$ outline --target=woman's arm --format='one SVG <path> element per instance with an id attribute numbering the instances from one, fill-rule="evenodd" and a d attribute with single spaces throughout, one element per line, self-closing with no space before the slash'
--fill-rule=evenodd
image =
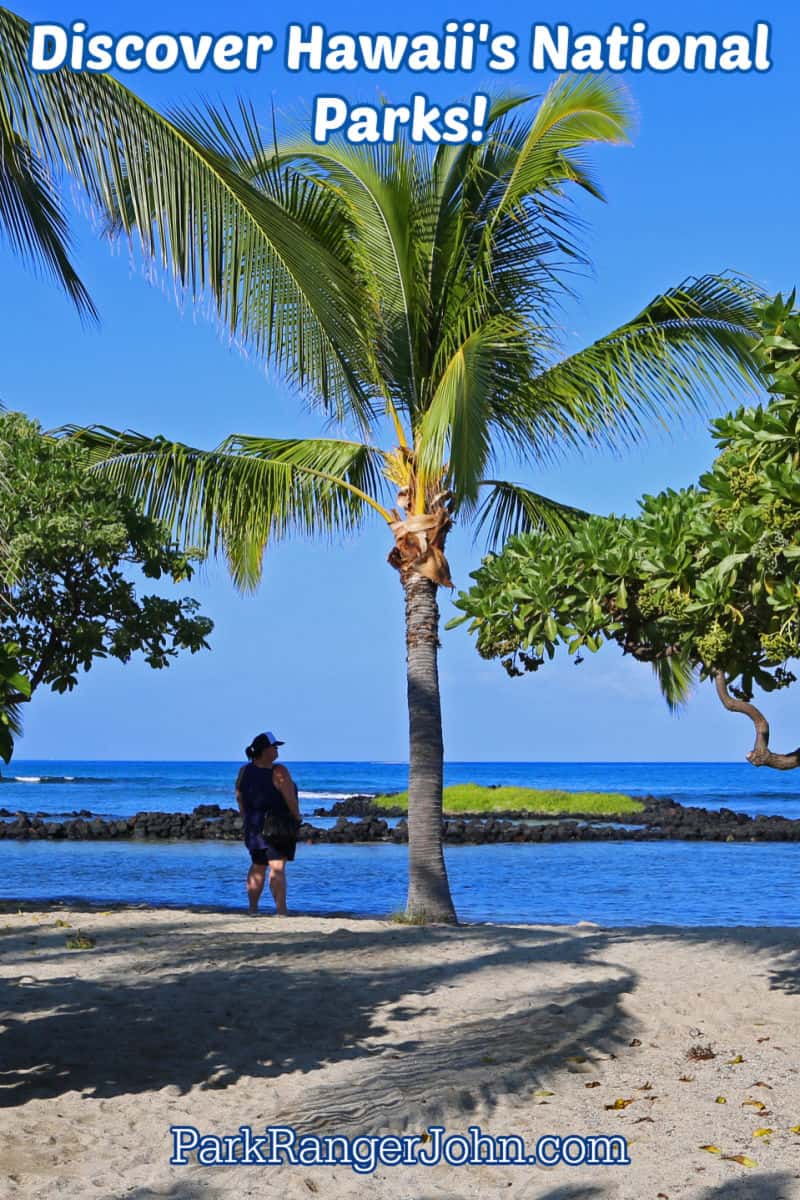
<path id="1" fill-rule="evenodd" d="M 236 779 L 235 792 L 238 807 L 241 816 L 244 817 L 244 803 L 241 791 L 241 783 L 242 777 L 246 768 L 243 765 L 240 769 Z"/>
<path id="2" fill-rule="evenodd" d="M 273 781 L 283 797 L 290 811 L 299 822 L 300 818 L 297 788 L 287 768 L 281 764 L 273 767 Z"/>

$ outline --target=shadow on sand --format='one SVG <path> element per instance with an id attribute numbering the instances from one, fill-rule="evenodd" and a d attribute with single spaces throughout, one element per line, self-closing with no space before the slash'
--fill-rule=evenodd
<path id="1" fill-rule="evenodd" d="M 542 1072 L 571 1054 L 603 1055 L 628 1042 L 636 1030 L 621 1001 L 637 984 L 632 972 L 603 958 L 607 937 L 599 930 L 578 938 L 557 929 L 467 927 L 451 930 L 396 926 L 352 931 L 329 921 L 323 931 L 288 933 L 289 925 L 264 919 L 242 932 L 197 923 L 161 922 L 152 940 L 152 925 L 132 912 L 125 926 L 115 925 L 88 954 L 103 956 L 102 971 L 92 980 L 73 973 L 75 954 L 64 949 L 64 929 L 43 921 L 35 931 L 37 955 L 30 953 L 31 932 L 17 929 L 0 937 L 5 967 L 20 971 L 2 984 L 3 1030 L 0 1034 L 0 1107 L 77 1090 L 105 1097 L 177 1087 L 225 1087 L 242 1077 L 268 1080 L 296 1070 L 310 1075 L 290 1121 L 299 1130 L 328 1128 L 366 1132 L 439 1116 L 491 1110 L 498 1095 L 535 1088 Z M 437 990 L 457 986 L 479 996 L 484 972 L 516 972 L 520 987 L 496 1004 L 489 988 L 486 1004 L 466 1003 L 462 1021 L 436 1023 Z M 542 970 L 569 960 L 574 984 L 556 992 L 542 986 Z M 332 1062 L 347 1065 L 322 1087 L 313 1073 Z M 140 951 L 133 971 L 118 958 L 133 946 Z M 58 967 L 54 979 L 36 975 L 41 960 Z M 434 1019 L 426 1034 L 420 1033 L 420 1015 Z"/>

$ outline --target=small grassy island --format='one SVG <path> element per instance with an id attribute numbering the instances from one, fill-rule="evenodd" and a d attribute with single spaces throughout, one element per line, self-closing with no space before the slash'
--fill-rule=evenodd
<path id="1" fill-rule="evenodd" d="M 444 814 L 520 811 L 544 815 L 575 813 L 614 816 L 641 812 L 644 804 L 627 795 L 586 792 L 570 792 L 554 790 L 540 790 L 522 787 L 487 787 L 474 784 L 446 786 L 443 795 Z M 408 792 L 375 797 L 375 805 L 380 808 L 407 808 Z"/>

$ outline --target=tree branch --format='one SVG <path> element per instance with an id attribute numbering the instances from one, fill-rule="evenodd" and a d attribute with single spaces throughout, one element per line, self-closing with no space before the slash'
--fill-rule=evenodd
<path id="1" fill-rule="evenodd" d="M 714 677 L 717 693 L 722 704 L 729 711 L 742 713 L 750 718 L 755 726 L 756 736 L 754 748 L 745 758 L 754 766 L 766 766 L 781 770 L 789 770 L 800 767 L 800 747 L 788 754 L 773 753 L 769 748 L 769 723 L 759 709 L 750 702 L 735 698 L 728 692 L 728 682 L 723 671 L 715 670 Z"/>

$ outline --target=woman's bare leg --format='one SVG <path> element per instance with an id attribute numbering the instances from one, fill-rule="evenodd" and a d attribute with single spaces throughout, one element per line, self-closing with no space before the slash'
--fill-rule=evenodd
<path id="1" fill-rule="evenodd" d="M 249 903 L 249 909 L 251 913 L 255 913 L 258 908 L 258 903 L 264 887 L 266 872 L 266 866 L 257 864 L 252 864 L 248 873 L 246 886 Z"/>
<path id="2" fill-rule="evenodd" d="M 269 863 L 270 871 L 269 886 L 276 905 L 277 915 L 286 915 L 286 889 L 285 860 L 271 860 Z"/>

